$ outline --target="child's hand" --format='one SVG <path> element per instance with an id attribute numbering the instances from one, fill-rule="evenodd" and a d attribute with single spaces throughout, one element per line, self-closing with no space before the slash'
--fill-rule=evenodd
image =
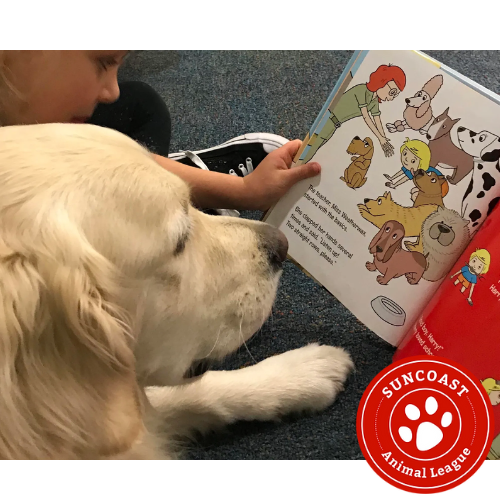
<path id="1" fill-rule="evenodd" d="M 315 176 L 320 172 L 320 165 L 314 161 L 306 164 L 291 168 L 294 157 L 302 144 L 302 140 L 295 140 L 290 142 L 270 153 L 259 165 L 254 171 L 243 179 L 245 186 L 245 197 L 248 201 L 244 204 L 250 208 L 264 211 L 268 209 L 287 193 L 289 189 L 299 181 Z"/>

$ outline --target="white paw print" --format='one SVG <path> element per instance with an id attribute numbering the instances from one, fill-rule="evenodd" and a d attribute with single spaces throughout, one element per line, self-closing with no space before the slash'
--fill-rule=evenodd
<path id="1" fill-rule="evenodd" d="M 419 451 L 426 451 L 430 450 L 439 444 L 443 438 L 443 432 L 439 426 L 427 421 L 419 423 L 416 433 L 416 446 Z M 418 407 L 412 404 L 408 404 L 405 408 L 405 413 L 408 419 L 416 422 L 421 417 L 421 413 Z M 435 398 L 431 396 L 425 400 L 425 411 L 427 415 L 434 415 L 438 409 L 438 404 Z M 413 438 L 413 434 L 410 428 L 402 425 L 398 430 L 400 436 L 403 441 L 407 443 L 411 442 Z M 450 412 L 444 412 L 441 418 L 441 427 L 446 428 L 452 423 L 453 417 Z"/>

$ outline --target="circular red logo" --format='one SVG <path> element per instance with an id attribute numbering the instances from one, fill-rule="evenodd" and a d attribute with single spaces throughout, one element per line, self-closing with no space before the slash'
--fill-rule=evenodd
<path id="1" fill-rule="evenodd" d="M 362 398 L 357 414 L 357 431 L 360 447 L 367 461 L 377 474 L 391 484 L 406 491 L 420 493 L 433 493 L 448 490 L 460 484 L 472 476 L 483 463 L 491 445 L 494 425 L 491 405 L 485 392 L 477 378 L 462 366 L 444 358 L 432 356 L 416 356 L 394 363 L 381 372 L 369 385 Z"/>

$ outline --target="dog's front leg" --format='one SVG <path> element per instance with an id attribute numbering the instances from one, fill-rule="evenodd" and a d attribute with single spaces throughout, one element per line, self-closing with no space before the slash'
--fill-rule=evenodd
<path id="1" fill-rule="evenodd" d="M 205 432 L 219 428 L 239 420 L 276 420 L 287 414 L 304 411 L 320 411 L 332 404 L 354 366 L 349 354 L 340 348 L 310 344 L 310 345 L 269 358 L 255 365 L 234 371 L 209 371 L 197 378 L 175 387 L 151 387 L 146 390 L 150 402 L 163 418 L 167 433 L 178 436 L 190 436 L 195 432 Z"/>

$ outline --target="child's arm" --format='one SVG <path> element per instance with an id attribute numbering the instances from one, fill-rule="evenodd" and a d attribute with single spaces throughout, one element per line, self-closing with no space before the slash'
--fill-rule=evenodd
<path id="1" fill-rule="evenodd" d="M 158 155 L 153 155 L 155 160 L 164 168 L 179 176 L 191 186 L 191 190 L 193 202 L 197 207 L 256 210 L 267 210 L 285 194 L 297 182 L 316 175 L 320 172 L 320 165 L 313 162 L 290 169 L 294 157 L 303 141 L 295 140 L 270 153 L 252 173 L 243 178 L 217 172 L 208 171 L 186 165 Z"/>

